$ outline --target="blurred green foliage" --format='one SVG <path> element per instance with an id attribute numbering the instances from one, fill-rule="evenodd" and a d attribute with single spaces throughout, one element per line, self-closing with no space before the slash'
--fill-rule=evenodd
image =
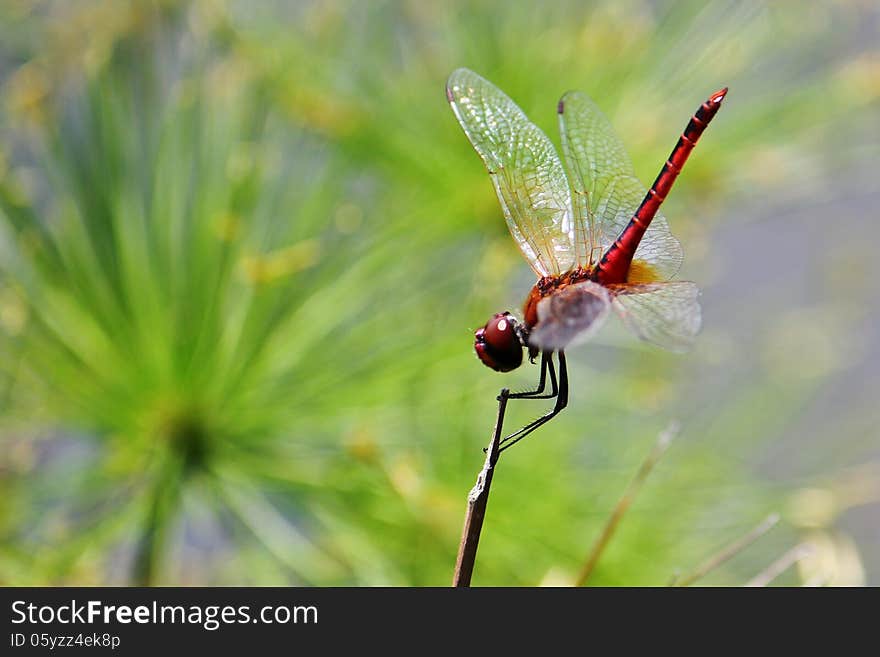
<path id="1" fill-rule="evenodd" d="M 491 429 L 498 388 L 530 386 L 534 367 L 502 379 L 479 365 L 471 353 L 472 332 L 493 311 L 518 308 L 532 281 L 506 229 L 489 182 L 447 107 L 442 86 L 454 67 L 469 66 L 502 87 L 556 140 L 554 102 L 569 87 L 589 92 L 612 118 L 646 182 L 655 174 L 689 115 L 710 91 L 729 84 L 729 98 L 664 210 L 689 255 L 685 275 L 711 287 L 722 275 L 715 233 L 724 222 L 760 223 L 762 199 L 805 204 L 828 190 L 819 183 L 875 165 L 880 58 L 863 25 L 877 13 L 861 3 L 827 5 L 727 3 L 276 2 L 17 2 L 2 8 L 0 154 L 0 582 L 7 584 L 171 584 L 444 585 L 450 581 L 465 503 Z M 706 581 L 740 584 L 805 535 L 820 552 L 801 578 L 850 584 L 866 580 L 860 548 L 836 523 L 842 512 L 880 497 L 867 470 L 845 470 L 870 454 L 858 426 L 843 438 L 852 458 L 776 481 L 760 468 L 767 443 L 793 425 L 820 386 L 851 365 L 838 349 L 865 316 L 845 315 L 831 328 L 805 320 L 794 300 L 763 300 L 758 289 L 753 314 L 774 320 L 759 338 L 710 321 L 696 352 L 683 358 L 644 347 L 613 327 L 572 356 L 573 403 L 562 416 L 505 456 L 495 480 L 474 583 L 499 585 L 571 582 L 612 505 L 669 418 L 680 417 L 684 431 L 653 475 L 594 573 L 595 584 L 661 584 L 744 532 L 773 509 L 785 512 L 784 526 Z M 770 353 L 764 370 L 744 370 L 743 353 Z M 785 356 L 792 339 L 819 360 Z M 539 411 L 514 407 L 511 426 Z"/>

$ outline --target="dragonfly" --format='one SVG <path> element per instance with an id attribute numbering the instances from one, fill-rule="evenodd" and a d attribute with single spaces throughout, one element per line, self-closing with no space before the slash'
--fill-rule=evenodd
<path id="1" fill-rule="evenodd" d="M 600 108 L 583 92 L 573 91 L 564 94 L 557 107 L 563 159 L 550 140 L 503 91 L 470 69 L 455 69 L 447 81 L 446 95 L 460 126 L 487 168 L 508 227 L 518 247 L 538 278 L 526 299 L 521 320 L 508 311 L 496 313 L 475 334 L 474 350 L 483 364 L 499 372 L 513 371 L 522 364 L 525 351 L 532 363 L 541 355 L 539 380 L 535 390 L 501 394 L 510 399 L 555 399 L 553 409 L 500 440 L 500 451 L 508 448 L 559 414 L 568 405 L 569 385 L 565 349 L 588 339 L 603 325 L 612 308 L 629 330 L 643 340 L 679 353 L 690 348 L 702 324 L 696 283 L 674 280 L 683 260 L 682 248 L 659 209 L 703 132 L 718 111 L 727 92 L 726 87 L 711 95 L 693 114 L 650 189 L 643 186 L 624 147 Z"/>

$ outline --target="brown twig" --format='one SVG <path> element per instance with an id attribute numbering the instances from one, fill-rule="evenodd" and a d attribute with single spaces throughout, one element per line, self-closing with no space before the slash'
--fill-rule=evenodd
<path id="1" fill-rule="evenodd" d="M 660 433 L 651 451 L 643 461 L 637 473 L 626 489 L 609 516 L 601 533 L 594 543 L 588 556 L 575 582 L 575 586 L 581 586 L 585 585 L 593 571 L 598 560 L 614 533 L 622 518 L 629 508 L 652 470 L 668 448 L 671 442 L 681 429 L 677 422 L 672 422 L 664 431 Z"/>
<path id="2" fill-rule="evenodd" d="M 499 404 L 497 417 L 492 439 L 486 451 L 486 459 L 483 467 L 478 475 L 476 484 L 469 492 L 462 536 L 453 578 L 453 587 L 466 587 L 470 586 L 481 531 L 487 505 L 494 468 L 498 460 L 503 418 L 508 400 L 509 390 L 503 389 L 498 398 Z"/>
<path id="3" fill-rule="evenodd" d="M 676 586 L 689 586 L 743 550 L 774 527 L 779 522 L 779 515 L 775 513 L 770 515 L 751 531 L 721 550 L 701 564 L 691 573 L 675 580 L 670 584 Z"/>
<path id="4" fill-rule="evenodd" d="M 791 566 L 814 553 L 814 546 L 808 543 L 801 543 L 790 549 L 765 569 L 746 583 L 745 587 L 765 587 Z"/>

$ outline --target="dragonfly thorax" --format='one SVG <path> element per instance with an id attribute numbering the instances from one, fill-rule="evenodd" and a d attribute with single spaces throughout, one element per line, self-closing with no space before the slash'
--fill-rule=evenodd
<path id="1" fill-rule="evenodd" d="M 525 302 L 523 310 L 524 328 L 527 334 L 538 323 L 538 314 L 537 307 L 539 302 L 548 295 L 569 285 L 592 279 L 592 271 L 578 267 L 563 274 L 547 276 L 540 278 L 530 292 Z"/>

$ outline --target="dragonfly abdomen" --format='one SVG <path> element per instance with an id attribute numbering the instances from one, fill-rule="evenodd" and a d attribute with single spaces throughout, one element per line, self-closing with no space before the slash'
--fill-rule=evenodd
<path id="1" fill-rule="evenodd" d="M 639 244 L 660 206 L 665 199 L 693 149 L 705 129 L 717 112 L 728 89 L 724 88 L 714 94 L 698 108 L 690 120 L 669 157 L 635 213 L 614 243 L 610 246 L 597 265 L 594 276 L 601 284 L 614 284 L 626 282 L 632 261 Z"/>

